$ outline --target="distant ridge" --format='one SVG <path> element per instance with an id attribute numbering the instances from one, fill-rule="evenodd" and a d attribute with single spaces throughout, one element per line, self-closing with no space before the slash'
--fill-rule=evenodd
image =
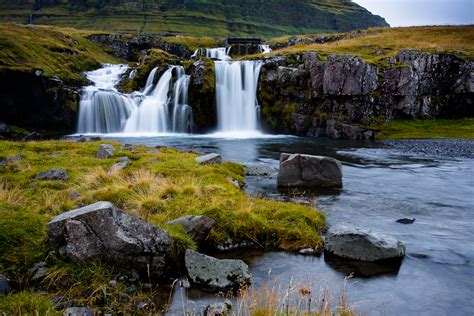
<path id="1" fill-rule="evenodd" d="M 91 0 L 0 0 L 0 22 L 9 22 L 42 24 L 108 31 L 114 31 L 169 34 L 174 35 L 215 36 L 259 36 L 272 37 L 284 35 L 317 33 L 324 32 L 338 32 L 371 27 L 389 26 L 383 18 L 372 14 L 362 7 L 349 0 L 276 0 L 270 1 L 252 0 Z"/>

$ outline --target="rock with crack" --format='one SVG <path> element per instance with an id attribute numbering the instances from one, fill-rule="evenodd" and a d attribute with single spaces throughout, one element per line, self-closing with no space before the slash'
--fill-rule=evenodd
<path id="1" fill-rule="evenodd" d="M 280 167 L 277 180 L 278 180 L 278 187 L 342 187 L 342 167 L 341 162 L 333 158 L 322 156 L 317 156 L 298 154 L 288 154 L 284 153 L 280 155 Z"/>
<path id="2" fill-rule="evenodd" d="M 222 164 L 223 161 L 221 155 L 214 153 L 212 153 L 207 155 L 201 156 L 196 158 L 196 162 L 202 165 L 218 164 Z"/>
<path id="3" fill-rule="evenodd" d="M 205 244 L 208 236 L 211 231 L 216 225 L 216 221 L 210 217 L 204 216 L 185 216 L 166 223 L 166 225 L 178 225 L 182 226 L 187 235 L 189 235 L 200 247 Z"/>
<path id="4" fill-rule="evenodd" d="M 242 260 L 232 259 L 225 259 L 221 260 L 187 249 L 185 255 L 185 264 L 187 271 L 192 283 L 211 290 L 221 291 L 236 290 L 242 286 L 250 283 L 251 277 L 248 267 Z"/>
<path id="5" fill-rule="evenodd" d="M 127 157 L 126 156 L 120 158 L 118 163 L 116 163 L 109 169 L 108 174 L 110 175 L 115 173 L 125 168 L 131 164 L 131 160 Z"/>
<path id="6" fill-rule="evenodd" d="M 149 271 L 151 275 L 158 277 L 166 277 L 172 266 L 172 240 L 169 234 L 165 231 L 148 223 L 124 213 L 109 202 L 98 202 L 91 205 L 64 213 L 52 219 L 48 224 L 48 235 L 51 246 L 60 257 L 79 263 L 85 264 L 89 262 L 105 262 L 115 266 L 127 268 L 131 267 L 145 273 Z"/>
<path id="7" fill-rule="evenodd" d="M 325 241 L 325 250 L 338 256 L 363 261 L 376 261 L 380 260 L 401 258 L 405 255 L 406 249 L 402 242 L 392 237 L 360 227 L 354 224 L 346 223 L 340 223 L 330 228 L 327 233 Z"/>

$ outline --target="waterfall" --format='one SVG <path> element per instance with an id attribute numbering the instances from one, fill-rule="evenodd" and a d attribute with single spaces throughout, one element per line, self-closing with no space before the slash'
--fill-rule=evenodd
<path id="1" fill-rule="evenodd" d="M 243 131 L 250 132 L 258 130 L 258 114 L 259 108 L 256 95 L 259 75 L 261 66 L 261 62 L 255 61 L 237 61 L 233 62 L 225 61 L 215 61 L 216 85 L 217 114 L 218 118 L 218 130 L 222 132 L 228 132 Z"/>
<path id="2" fill-rule="evenodd" d="M 121 132 L 127 120 L 132 112 L 136 107 L 134 99 L 127 95 L 119 93 L 115 88 L 122 76 L 127 70 L 129 66 L 123 65 L 112 65 L 106 64 L 103 68 L 86 73 L 87 78 L 94 84 L 85 88 L 80 103 L 78 126 L 78 133 L 110 133 Z"/>
<path id="3" fill-rule="evenodd" d="M 200 56 L 205 56 L 208 58 L 220 60 L 230 60 L 231 58 L 229 55 L 231 47 L 230 45 L 229 47 L 209 48 L 198 48 L 190 58 L 194 58 Z"/>
<path id="4" fill-rule="evenodd" d="M 269 45 L 265 45 L 261 44 L 263 45 L 259 45 L 259 53 L 264 54 L 272 52 L 272 50 Z"/>
<path id="5" fill-rule="evenodd" d="M 155 87 L 152 82 L 156 72 L 156 68 L 152 70 L 148 78 L 145 90 L 145 97 L 138 107 L 131 114 L 125 126 L 124 132 L 129 133 L 164 133 L 168 132 L 187 133 L 192 132 L 192 109 L 187 103 L 187 94 L 189 82 L 189 76 L 185 75 L 183 66 L 172 66 L 163 74 Z M 174 71 L 176 79 L 172 80 Z"/>

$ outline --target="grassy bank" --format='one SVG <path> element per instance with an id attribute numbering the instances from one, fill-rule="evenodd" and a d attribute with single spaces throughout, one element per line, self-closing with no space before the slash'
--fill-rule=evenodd
<path id="1" fill-rule="evenodd" d="M 326 228 L 324 215 L 308 207 L 290 203 L 283 203 L 248 197 L 243 191 L 232 184 L 230 180 L 244 181 L 243 166 L 232 163 L 225 163 L 221 165 L 201 166 L 196 163 L 194 154 L 181 153 L 171 149 L 161 149 L 156 153 L 145 147 L 138 147 L 133 151 L 120 150 L 120 144 L 112 143 L 118 150 L 112 159 L 104 160 L 95 158 L 99 142 L 82 143 L 59 141 L 33 142 L 25 143 L 1 141 L 0 146 L 1 157 L 22 154 L 23 158 L 0 168 L 0 274 L 4 274 L 19 284 L 21 288 L 28 289 L 32 286 L 28 271 L 36 261 L 46 261 L 51 268 L 48 277 L 42 282 L 35 285 L 35 289 L 65 296 L 65 300 L 74 300 L 80 304 L 102 306 L 104 310 L 128 309 L 137 298 L 133 296 L 126 302 L 120 302 L 119 297 L 123 292 L 109 286 L 108 281 L 115 275 L 112 268 L 97 266 L 80 267 L 57 259 L 46 244 L 46 224 L 54 216 L 66 211 L 101 200 L 110 201 L 127 212 L 168 230 L 180 248 L 195 248 L 193 241 L 178 228 L 165 226 L 167 221 L 186 215 L 206 215 L 217 220 L 217 226 L 211 233 L 211 242 L 217 244 L 231 238 L 246 238 L 258 242 L 262 247 L 295 250 L 306 247 L 322 248 L 320 233 Z M 25 292 L 20 295 L 0 299 L 0 309 L 9 310 L 16 305 L 15 300 L 21 300 L 26 306 L 32 305 L 47 309 L 47 300 Z M 36 174 L 49 168 L 65 168 L 70 176 L 67 182 L 42 181 L 34 179 Z M 123 156 L 128 156 L 133 163 L 124 170 L 109 175 L 107 170 Z M 146 297 L 153 295 L 137 293 Z"/>
<path id="2" fill-rule="evenodd" d="M 395 120 L 387 122 L 381 125 L 370 127 L 379 132 L 378 139 L 393 139 L 438 138 L 449 138 L 474 139 L 474 118 L 465 118 L 463 119 L 455 119 L 451 120 L 447 119 L 425 120 Z"/>
<path id="3" fill-rule="evenodd" d="M 84 31 L 73 29 L 42 26 L 28 26 L 12 24 L 0 24 L 0 72 L 3 69 L 12 69 L 20 71 L 31 72 L 37 69 L 43 70 L 43 75 L 48 76 L 57 76 L 63 80 L 76 79 L 82 78 L 82 72 L 99 68 L 101 63 L 119 63 L 120 61 L 105 52 L 104 48 L 98 44 L 90 41 L 86 37 L 94 33 L 90 31 Z"/>
<path id="4" fill-rule="evenodd" d="M 386 58 L 395 56 L 399 50 L 406 49 L 417 49 L 432 53 L 451 53 L 461 58 L 470 59 L 474 58 L 474 43 L 472 39 L 474 36 L 474 26 L 437 26 L 433 27 L 412 27 L 390 28 L 377 28 L 342 34 L 327 34 L 327 38 L 336 37 L 334 38 L 341 39 L 334 42 L 322 44 L 299 44 L 274 51 L 274 55 L 298 54 L 306 52 L 318 52 L 323 60 L 328 54 L 351 54 L 373 63 L 378 63 Z M 275 39 L 270 42 L 272 44 L 289 41 L 287 37 Z M 307 35 L 300 38 L 318 37 L 321 35 Z"/>

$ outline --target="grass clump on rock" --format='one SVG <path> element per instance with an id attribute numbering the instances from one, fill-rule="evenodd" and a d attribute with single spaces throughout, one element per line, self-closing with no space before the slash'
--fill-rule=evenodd
<path id="1" fill-rule="evenodd" d="M 243 166 L 233 163 L 225 163 L 218 165 L 200 165 L 195 161 L 196 155 L 160 147 L 159 152 L 138 145 L 131 150 L 123 150 L 119 143 L 107 142 L 117 149 L 111 159 L 96 159 L 99 142 L 46 141 L 42 142 L 11 142 L 1 141 L 0 146 L 1 158 L 22 154 L 21 159 L 16 159 L 0 167 L 0 274 L 4 274 L 18 284 L 20 289 L 30 289 L 33 283 L 36 289 L 49 293 L 47 297 L 53 293 L 88 306 L 98 306 L 109 311 L 113 309 L 126 310 L 137 297 L 148 299 L 154 293 L 144 294 L 139 290 L 126 302 L 119 301 L 120 290 L 107 284 L 118 272 L 112 267 L 89 265 L 84 268 L 57 258 L 48 246 L 46 240 L 46 225 L 55 215 L 99 201 L 109 201 L 129 214 L 136 216 L 168 231 L 174 239 L 178 249 L 197 249 L 194 241 L 178 226 L 167 226 L 166 222 L 187 215 L 204 215 L 216 220 L 216 226 L 211 232 L 208 242 L 212 245 L 217 245 L 231 239 L 244 239 L 253 241 L 265 248 L 276 248 L 290 251 L 308 247 L 321 249 L 323 244 L 320 233 L 326 229 L 324 215 L 306 206 L 249 197 L 229 180 L 244 182 Z M 38 309 L 49 308 L 42 298 L 27 291 L 0 299 L 1 309 L 10 310 L 16 299 L 28 298 Z M 64 181 L 49 181 L 35 178 L 38 173 L 53 168 L 61 168 L 67 171 L 68 179 Z M 49 271 L 43 280 L 32 283 L 29 269 L 38 261 L 46 261 Z M 125 168 L 110 173 L 110 168 L 124 156 L 128 156 L 132 163 Z"/>

